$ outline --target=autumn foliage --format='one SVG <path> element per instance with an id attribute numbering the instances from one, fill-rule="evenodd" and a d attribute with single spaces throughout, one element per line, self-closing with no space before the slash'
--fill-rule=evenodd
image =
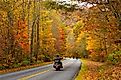
<path id="1" fill-rule="evenodd" d="M 121 28 L 120 30 L 121 24 L 121 14 L 120 7 L 119 3 L 121 3 L 121 1 L 117 0 L 112 1 L 112 0 L 108 3 L 98 3 L 92 2 L 92 3 L 85 2 L 92 6 L 91 7 L 79 8 L 78 9 L 76 5 L 72 5 L 69 9 L 66 4 L 64 5 L 59 5 L 55 3 L 57 2 L 43 0 L 45 1 L 37 0 L 39 1 L 33 0 L 0 0 L 0 55 L 0 70 L 5 69 L 17 68 L 21 66 L 26 66 L 36 64 L 42 62 L 48 62 L 52 61 L 55 55 L 58 54 L 62 56 L 71 57 L 78 57 L 92 59 L 90 60 L 101 62 L 105 62 L 114 66 L 110 67 L 112 75 L 114 70 L 114 75 L 113 76 L 117 78 L 116 74 L 120 74 L 117 71 L 121 62 Z M 94 70 L 98 68 L 102 65 L 96 63 L 90 62 L 87 66 L 92 66 L 87 70 L 89 70 L 86 75 L 86 77 L 89 73 L 90 77 L 86 80 L 92 79 L 96 80 L 98 78 L 96 77 L 104 76 Z M 104 74 L 109 74 L 107 69 L 106 71 L 105 69 Z M 119 66 L 118 67 L 113 67 L 115 66 Z"/>
<path id="2" fill-rule="evenodd" d="M 29 47 L 28 38 L 29 38 L 27 32 L 28 32 L 27 27 L 28 27 L 25 20 L 19 19 L 17 23 L 18 24 L 17 29 L 17 30 L 15 37 L 16 41 L 17 39 L 17 43 L 23 50 L 27 51 L 29 51 Z M 30 52 L 26 52 L 28 53 Z"/>

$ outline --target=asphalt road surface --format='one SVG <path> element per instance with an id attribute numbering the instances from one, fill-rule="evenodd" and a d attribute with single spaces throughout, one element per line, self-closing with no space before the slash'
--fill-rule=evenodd
<path id="1" fill-rule="evenodd" d="M 55 69 L 51 66 L 54 64 L 47 65 L 40 67 L 29 69 L 21 71 L 11 73 L 0 75 L 0 80 L 74 80 L 75 75 L 76 75 L 80 68 L 81 64 L 80 60 L 78 59 L 79 60 L 75 59 L 68 59 L 70 58 L 66 59 L 63 61 L 63 64 L 64 68 L 60 70 L 62 71 L 55 71 Z"/>

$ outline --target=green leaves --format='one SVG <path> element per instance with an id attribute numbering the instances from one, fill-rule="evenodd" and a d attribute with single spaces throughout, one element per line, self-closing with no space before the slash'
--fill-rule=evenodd
<path id="1" fill-rule="evenodd" d="M 44 1 L 44 4 L 46 8 L 50 10 L 51 9 L 59 10 L 59 9 L 63 10 L 67 12 L 72 12 L 77 9 L 77 4 L 74 5 L 68 4 L 63 1 L 64 2 L 59 2 L 53 1 L 47 0 L 49 1 Z"/>
<path id="2" fill-rule="evenodd" d="M 121 62 L 121 51 L 114 51 L 114 52 L 108 55 L 107 59 L 113 64 L 119 64 L 117 63 Z"/>

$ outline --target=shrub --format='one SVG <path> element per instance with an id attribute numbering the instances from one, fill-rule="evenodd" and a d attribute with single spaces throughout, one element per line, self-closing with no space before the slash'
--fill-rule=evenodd
<path id="1" fill-rule="evenodd" d="M 12 68 L 17 68 L 21 66 L 21 64 L 20 63 L 16 63 L 12 65 L 14 67 Z"/>
<path id="2" fill-rule="evenodd" d="M 0 70 L 5 69 L 5 66 L 0 66 Z"/>
<path id="3" fill-rule="evenodd" d="M 22 66 L 25 66 L 30 64 L 30 61 L 29 60 L 25 60 L 22 62 Z"/>
<path id="4" fill-rule="evenodd" d="M 44 62 L 50 62 L 51 60 L 49 56 L 47 54 L 43 59 Z"/>
<path id="5" fill-rule="evenodd" d="M 117 63 L 121 62 L 121 51 L 114 51 L 114 52 L 108 55 L 107 60 L 113 64 L 119 64 Z"/>

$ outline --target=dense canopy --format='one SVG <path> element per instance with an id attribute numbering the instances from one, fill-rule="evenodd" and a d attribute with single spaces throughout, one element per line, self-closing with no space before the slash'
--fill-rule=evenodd
<path id="1" fill-rule="evenodd" d="M 75 0 L 71 1 L 67 0 L 16 0 L 0 0 L 0 45 L 0 69 L 19 67 L 20 66 L 34 64 L 40 62 L 52 61 L 55 55 L 58 54 L 62 56 L 69 57 L 80 57 L 89 58 L 98 61 L 103 61 L 101 62 L 107 61 L 111 62 L 113 64 L 117 64 L 121 62 L 121 9 L 120 0 Z"/>

